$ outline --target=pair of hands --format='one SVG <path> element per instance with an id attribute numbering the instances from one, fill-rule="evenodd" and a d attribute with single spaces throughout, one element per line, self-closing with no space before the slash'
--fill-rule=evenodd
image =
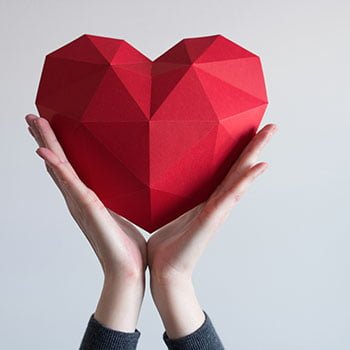
<path id="1" fill-rule="evenodd" d="M 174 320 L 174 316 L 165 315 L 161 313 L 177 313 L 164 301 L 171 293 L 159 291 L 171 290 L 173 285 L 189 285 L 196 264 L 214 233 L 227 217 L 231 209 L 240 199 L 249 186 L 269 165 L 264 162 L 256 163 L 258 156 L 278 127 L 274 124 L 265 125 L 253 138 L 222 182 L 207 200 L 157 231 L 146 241 L 135 226 L 105 206 L 94 192 L 82 182 L 69 162 L 48 121 L 31 114 L 25 117 L 30 134 L 34 137 L 39 146 L 36 152 L 45 162 L 46 169 L 62 193 L 70 213 L 90 243 L 100 262 L 105 276 L 105 285 L 94 317 L 109 327 L 125 331 L 134 331 L 143 296 L 145 271 L 148 265 L 151 275 L 151 286 L 152 294 L 169 335 L 174 337 L 186 335 L 203 321 L 203 315 L 197 303 L 197 317 L 190 327 L 182 328 L 180 320 Z M 135 314 L 128 320 L 125 316 L 129 311 L 125 309 L 129 304 Z M 122 314 L 116 317 L 114 310 Z M 121 303 L 114 299 L 117 295 Z"/>

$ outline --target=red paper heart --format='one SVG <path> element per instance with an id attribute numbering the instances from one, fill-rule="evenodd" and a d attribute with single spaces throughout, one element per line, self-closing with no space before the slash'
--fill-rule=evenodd
<path id="1" fill-rule="evenodd" d="M 68 158 L 82 180 L 97 193 L 106 206 L 149 232 L 154 231 L 208 198 L 256 132 L 267 106 L 267 99 L 263 75 L 259 57 L 220 35 L 184 39 L 152 62 L 124 40 L 88 35 L 82 36 L 46 56 L 36 99 L 36 104 L 40 115 L 49 121 Z"/>

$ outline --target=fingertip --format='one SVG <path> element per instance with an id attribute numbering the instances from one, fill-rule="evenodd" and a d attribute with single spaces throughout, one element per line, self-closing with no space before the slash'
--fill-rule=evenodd
<path id="1" fill-rule="evenodd" d="M 256 169 L 254 169 L 258 175 L 262 174 L 269 166 L 269 163 L 265 162 L 259 162 L 261 163 L 257 163 L 254 167 Z"/>
<path id="2" fill-rule="evenodd" d="M 47 153 L 48 150 L 44 147 L 40 147 L 38 148 L 37 148 L 35 152 L 43 159 L 46 160 L 48 160 Z"/>
<path id="3" fill-rule="evenodd" d="M 271 123 L 267 124 L 261 129 L 261 131 L 274 132 L 278 130 L 277 124 Z"/>
<path id="4" fill-rule="evenodd" d="M 261 162 L 262 166 L 261 164 L 262 170 L 263 171 L 265 171 L 268 167 L 269 169 L 269 163 L 265 162 Z"/>
<path id="5" fill-rule="evenodd" d="M 278 129 L 278 128 L 277 124 L 275 124 L 271 123 L 270 125 L 269 123 L 270 129 L 272 132 L 276 132 Z"/>
<path id="6" fill-rule="evenodd" d="M 43 157 L 42 150 L 44 149 L 41 147 L 38 148 L 34 151 L 41 157 Z"/>
<path id="7" fill-rule="evenodd" d="M 33 121 L 37 118 L 38 118 L 36 115 L 32 114 L 27 114 L 26 116 L 25 114 L 25 119 L 28 124 L 31 124 L 29 123 Z"/>

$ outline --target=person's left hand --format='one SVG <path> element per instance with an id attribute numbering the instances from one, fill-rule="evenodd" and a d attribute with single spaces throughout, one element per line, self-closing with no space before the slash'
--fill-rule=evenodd
<path id="1" fill-rule="evenodd" d="M 28 129 L 37 142 L 40 147 L 37 150 L 38 155 L 45 160 L 45 165 L 48 172 L 62 193 L 68 208 L 74 219 L 81 229 L 90 243 L 100 261 L 105 274 L 143 274 L 146 266 L 146 242 L 142 235 L 139 234 L 135 227 L 109 209 L 105 207 L 96 194 L 81 181 L 72 166 L 69 162 L 50 125 L 46 119 L 37 117 L 33 115 L 29 115 L 25 117 L 29 125 Z"/>
<path id="2" fill-rule="evenodd" d="M 142 301 L 144 290 L 144 277 L 147 264 L 147 251 L 145 239 L 133 225 L 123 218 L 104 206 L 96 194 L 81 181 L 67 158 L 48 121 L 33 115 L 27 115 L 28 130 L 35 139 L 39 146 L 36 152 L 45 162 L 46 169 L 62 193 L 70 213 L 90 243 L 100 262 L 105 276 L 105 297 L 101 296 L 100 305 L 96 311 L 95 316 L 103 320 L 105 324 L 114 325 L 120 329 L 129 329 L 133 330 L 136 316 Z M 127 324 L 124 320 L 118 323 L 113 315 L 108 311 L 109 305 L 114 302 L 109 299 L 118 297 L 112 293 L 112 289 L 118 295 L 121 302 L 133 304 L 131 309 L 135 310 L 133 320 Z"/>

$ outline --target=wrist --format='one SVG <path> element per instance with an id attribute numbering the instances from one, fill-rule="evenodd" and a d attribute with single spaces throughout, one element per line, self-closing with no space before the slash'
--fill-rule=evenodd
<path id="1" fill-rule="evenodd" d="M 145 285 L 144 275 L 142 276 L 131 274 L 126 275 L 111 273 L 105 274 L 105 276 L 102 291 L 94 315 L 95 319 L 109 328 L 120 331 L 129 332 L 135 332 L 137 321 L 139 316 L 140 310 L 144 295 Z"/>
<path id="2" fill-rule="evenodd" d="M 155 288 L 160 289 L 171 292 L 174 288 L 183 286 L 183 287 L 187 286 L 191 286 L 193 284 L 192 279 L 192 273 L 173 273 L 175 272 L 167 273 L 163 273 L 165 272 L 160 273 L 155 270 L 150 270 L 150 284 L 154 286 Z"/>
<path id="3" fill-rule="evenodd" d="M 145 282 L 145 272 L 138 271 L 134 270 L 114 269 L 109 269 L 104 271 L 104 283 L 113 286 L 120 284 L 126 286 L 132 285 L 133 286 L 146 283 Z"/>
<path id="4" fill-rule="evenodd" d="M 151 277 L 151 294 L 160 315 L 167 334 L 169 338 L 174 339 L 182 337 L 192 333 L 200 327 L 205 320 L 205 315 L 197 299 L 191 276 L 185 275 L 172 280 L 166 279 L 167 280 L 157 278 Z"/>
<path id="5" fill-rule="evenodd" d="M 144 267 L 123 266 L 122 264 L 104 264 L 102 265 L 104 276 L 105 281 L 111 282 L 115 281 L 116 282 L 121 281 L 131 283 L 136 283 L 145 279 L 145 272 L 146 268 Z"/>
<path id="6" fill-rule="evenodd" d="M 152 296 L 157 307 L 167 307 L 171 308 L 175 304 L 180 304 L 182 300 L 194 299 L 195 295 L 193 283 L 191 278 L 187 276 L 180 277 L 172 279 L 173 280 L 159 278 L 159 276 L 155 277 L 151 275 L 150 280 L 150 288 Z"/>

